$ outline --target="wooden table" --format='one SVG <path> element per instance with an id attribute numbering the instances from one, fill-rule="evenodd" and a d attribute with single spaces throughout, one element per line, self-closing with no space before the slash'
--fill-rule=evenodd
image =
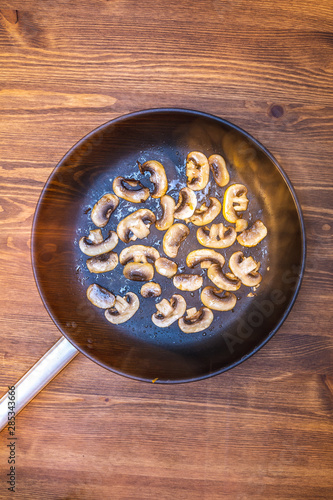
<path id="1" fill-rule="evenodd" d="M 333 68 L 332 49 L 333 5 L 331 0 L 259 1 L 203 0 L 135 1 L 127 0 L 59 2 L 3 2 L 0 18 L 0 155 L 0 204 L 1 320 L 0 389 L 3 394 L 60 336 L 43 306 L 34 283 L 30 258 L 30 236 L 33 214 L 43 186 L 58 161 L 76 141 L 100 124 L 125 113 L 152 107 L 184 107 L 216 114 L 247 130 L 266 146 L 280 162 L 294 186 L 305 217 L 307 240 L 307 264 L 301 291 L 289 317 L 271 341 L 251 359 L 226 373 L 197 383 L 158 386 L 128 379 L 107 371 L 80 354 L 16 419 L 16 495 L 7 491 L 8 430 L 0 434 L 0 498 L 32 499 L 189 499 L 285 499 L 316 500 L 333 498 L 332 395 L 332 180 Z"/>

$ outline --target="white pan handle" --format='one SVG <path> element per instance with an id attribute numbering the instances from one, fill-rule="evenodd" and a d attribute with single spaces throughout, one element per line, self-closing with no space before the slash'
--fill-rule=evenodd
<path id="1" fill-rule="evenodd" d="M 58 340 L 30 370 L 13 386 L 13 390 L 6 393 L 0 400 L 0 432 L 5 427 L 8 422 L 8 417 L 13 415 L 8 412 L 13 411 L 15 416 L 59 373 L 79 352 L 65 337 L 64 337 Z"/>

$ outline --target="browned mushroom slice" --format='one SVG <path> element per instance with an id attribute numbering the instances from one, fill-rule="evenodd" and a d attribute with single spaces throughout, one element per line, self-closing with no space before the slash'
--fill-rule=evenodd
<path id="1" fill-rule="evenodd" d="M 207 225 L 213 221 L 221 211 L 221 204 L 218 199 L 214 197 L 210 197 L 210 203 L 208 207 L 204 202 L 199 209 L 196 209 L 190 220 L 194 225 L 199 226 Z"/>
<path id="2" fill-rule="evenodd" d="M 208 328 L 211 324 L 214 318 L 213 312 L 209 308 L 203 307 L 198 310 L 194 307 L 187 310 L 185 316 L 179 319 L 178 324 L 180 329 L 185 333 L 196 333 L 204 330 Z"/>
<path id="3" fill-rule="evenodd" d="M 155 226 L 157 229 L 162 231 L 166 230 L 173 224 L 174 220 L 174 212 L 176 203 L 172 197 L 168 195 L 163 195 L 160 200 L 160 204 L 162 208 L 162 217 L 156 221 Z"/>
<path id="4" fill-rule="evenodd" d="M 248 225 L 248 224 L 247 220 L 243 219 L 237 219 L 235 223 L 235 229 L 237 233 L 241 232 L 247 229 Z"/>
<path id="5" fill-rule="evenodd" d="M 230 310 L 234 308 L 237 302 L 236 296 L 232 293 L 227 291 L 223 291 L 218 289 L 211 286 L 207 286 L 202 290 L 200 298 L 203 304 L 207 307 L 214 310 L 222 311 L 226 311 Z"/>
<path id="6" fill-rule="evenodd" d="M 140 239 L 144 238 L 149 235 L 150 231 L 150 225 L 155 222 L 156 218 L 154 214 L 151 210 L 147 209 L 139 209 L 129 215 L 119 222 L 117 229 L 117 233 L 119 237 L 123 242 L 127 243 L 130 241 L 134 241 L 139 238 Z"/>
<path id="7" fill-rule="evenodd" d="M 203 277 L 199 275 L 194 275 L 182 273 L 174 276 L 173 281 L 174 286 L 180 290 L 185 291 L 194 291 L 198 289 L 202 286 L 203 282 Z"/>
<path id="8" fill-rule="evenodd" d="M 136 312 L 139 308 L 140 303 L 138 297 L 132 292 L 128 292 L 125 297 L 117 296 L 116 297 L 113 307 L 106 309 L 105 314 L 106 319 L 113 324 L 120 324 L 125 322 L 129 320 Z"/>
<path id="9" fill-rule="evenodd" d="M 245 258 L 242 252 L 239 251 L 232 254 L 229 260 L 229 266 L 234 275 L 240 279 L 245 286 L 253 287 L 258 285 L 261 281 L 262 277 L 258 270 L 260 266 L 260 263 L 255 261 L 251 256 Z"/>
<path id="10" fill-rule="evenodd" d="M 155 267 L 157 272 L 162 275 L 169 278 L 173 277 L 177 272 L 178 268 L 177 264 L 174 262 L 164 257 L 159 257 L 155 262 Z"/>
<path id="11" fill-rule="evenodd" d="M 266 237 L 267 233 L 267 229 L 265 225 L 258 219 L 248 230 L 244 230 L 241 234 L 237 236 L 237 241 L 242 245 L 246 247 L 251 247 L 255 246 Z"/>
<path id="12" fill-rule="evenodd" d="M 108 222 L 112 213 L 114 212 L 117 207 L 119 203 L 119 199 L 115 194 L 107 193 L 99 199 L 97 203 L 94 206 L 91 213 L 91 219 L 94 224 L 99 227 L 104 227 Z"/>
<path id="13" fill-rule="evenodd" d="M 118 265 L 118 256 L 116 252 L 111 251 L 91 258 L 87 259 L 86 263 L 88 270 L 92 273 L 103 273 L 111 271 Z"/>
<path id="14" fill-rule="evenodd" d="M 224 274 L 220 265 L 218 264 L 214 264 L 208 268 L 207 275 L 210 280 L 219 288 L 223 290 L 230 291 L 235 291 L 239 289 L 241 285 L 241 281 L 235 276 L 231 273 Z"/>
<path id="15" fill-rule="evenodd" d="M 82 237 L 79 241 L 79 246 L 82 252 L 89 256 L 96 256 L 105 253 L 109 252 L 115 248 L 118 243 L 118 235 L 114 231 L 110 231 L 108 236 L 104 241 L 102 235 L 100 228 L 99 230 L 94 230 L 90 232 L 88 237 Z"/>
<path id="16" fill-rule="evenodd" d="M 143 297 L 145 298 L 156 297 L 161 295 L 161 287 L 158 283 L 150 282 L 149 283 L 145 283 L 141 288 L 140 292 Z"/>
<path id="17" fill-rule="evenodd" d="M 119 176 L 114 179 L 113 184 L 113 188 L 114 192 L 118 197 L 134 203 L 140 203 L 146 201 L 150 195 L 149 188 L 143 186 L 140 181 L 133 179 L 127 179 L 123 177 Z"/>
<path id="18" fill-rule="evenodd" d="M 246 196 L 247 192 L 247 188 L 241 184 L 233 184 L 227 188 L 224 195 L 223 206 L 223 215 L 226 220 L 231 223 L 235 223 L 239 217 L 237 212 L 246 211 L 249 201 Z"/>
<path id="19" fill-rule="evenodd" d="M 168 188 L 168 183 L 164 167 L 160 162 L 154 160 L 150 160 L 141 165 L 139 163 L 139 168 L 141 173 L 148 172 L 150 173 L 150 182 L 154 185 L 154 189 L 151 195 L 153 199 L 154 198 L 161 198 L 166 192 Z"/>
<path id="20" fill-rule="evenodd" d="M 154 247 L 142 245 L 132 245 L 125 248 L 120 252 L 119 258 L 120 264 L 124 265 L 131 261 L 136 262 L 145 263 L 149 260 L 155 262 L 160 256 L 159 252 Z"/>
<path id="21" fill-rule="evenodd" d="M 156 305 L 157 312 L 152 315 L 152 321 L 156 326 L 164 328 L 169 326 L 180 318 L 185 313 L 186 309 L 186 302 L 184 298 L 180 295 L 174 294 L 169 301 L 166 299 L 164 299 Z"/>
<path id="22" fill-rule="evenodd" d="M 182 220 L 188 219 L 192 216 L 195 210 L 197 205 L 197 201 L 196 196 L 193 190 L 187 187 L 180 189 L 179 195 L 179 199 L 174 211 L 174 218 L 177 219 L 184 219 Z"/>
<path id="23" fill-rule="evenodd" d="M 209 166 L 207 158 L 203 153 L 194 151 L 187 155 L 186 163 L 186 167 L 187 185 L 189 187 L 194 191 L 201 190 L 205 188 L 208 182 L 209 178 Z"/>
<path id="24" fill-rule="evenodd" d="M 200 244 L 207 247 L 212 248 L 226 248 L 230 246 L 235 242 L 236 238 L 236 230 L 232 227 L 226 227 L 221 223 L 217 224 L 212 224 L 210 228 L 206 227 L 200 227 L 197 231 L 197 238 Z"/>
<path id="25" fill-rule="evenodd" d="M 202 269 L 207 269 L 213 264 L 218 264 L 222 267 L 225 263 L 225 259 L 223 255 L 216 251 L 211 249 L 198 249 L 200 250 L 195 250 L 191 252 L 187 255 L 186 261 L 186 265 L 190 268 L 192 268 L 199 264 L 200 264 Z"/>
<path id="26" fill-rule="evenodd" d="M 124 267 L 123 273 L 126 278 L 133 281 L 149 281 L 153 278 L 154 274 L 154 268 L 152 264 L 148 263 L 132 262 L 128 262 Z"/>
<path id="27" fill-rule="evenodd" d="M 181 244 L 189 234 L 190 230 L 186 225 L 180 223 L 176 223 L 171 226 L 166 232 L 163 239 L 163 250 L 167 256 L 173 258 L 177 256 Z"/>
<path id="28" fill-rule="evenodd" d="M 208 162 L 211 170 L 213 174 L 215 181 L 218 185 L 218 186 L 223 187 L 227 185 L 230 179 L 229 173 L 226 167 L 226 163 L 224 159 L 221 155 L 216 154 L 212 154 L 208 159 Z"/>
<path id="29" fill-rule="evenodd" d="M 102 287 L 97 284 L 91 284 L 88 288 L 86 293 L 87 297 L 91 303 L 97 307 L 104 309 L 108 308 L 113 306 L 115 302 L 115 296 L 109 291 L 103 287 Z"/>

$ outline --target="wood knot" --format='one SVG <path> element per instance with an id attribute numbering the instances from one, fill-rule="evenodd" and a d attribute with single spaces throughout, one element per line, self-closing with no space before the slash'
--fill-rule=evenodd
<path id="1" fill-rule="evenodd" d="M 275 118 L 279 118 L 283 116 L 284 112 L 284 110 L 282 106 L 278 105 L 272 105 L 270 109 L 270 114 Z"/>

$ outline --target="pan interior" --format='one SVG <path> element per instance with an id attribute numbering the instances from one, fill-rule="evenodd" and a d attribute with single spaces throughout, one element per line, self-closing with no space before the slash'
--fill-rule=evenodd
<path id="1" fill-rule="evenodd" d="M 200 379 L 224 371 L 250 356 L 270 338 L 284 320 L 293 303 L 301 280 L 304 258 L 304 242 L 302 220 L 297 201 L 289 182 L 270 154 L 252 138 L 231 124 L 212 116 L 184 110 L 152 110 L 126 116 L 108 123 L 95 130 L 72 148 L 55 169 L 42 193 L 34 219 L 32 252 L 35 277 L 44 303 L 61 332 L 82 352 L 106 368 L 128 376 L 144 380 L 163 382 L 176 382 Z M 261 263 L 262 283 L 252 298 L 247 295 L 252 290 L 244 286 L 236 293 L 238 301 L 234 310 L 227 312 L 214 312 L 214 321 L 206 331 L 193 334 L 181 333 L 176 321 L 170 328 L 159 329 L 151 322 L 151 316 L 156 310 L 156 302 L 177 292 L 184 296 L 188 307 L 201 307 L 200 292 L 179 292 L 168 279 L 155 273 L 154 281 L 161 283 L 162 295 L 156 299 L 143 299 L 140 294 L 141 283 L 124 279 L 120 263 L 113 272 L 97 275 L 89 273 L 85 264 L 86 257 L 78 249 L 78 240 L 94 228 L 89 215 L 92 207 L 103 194 L 112 191 L 112 181 L 117 175 L 140 179 L 144 185 L 151 187 L 148 176 L 144 177 L 140 174 L 137 163 L 152 159 L 160 161 L 165 167 L 169 183 L 168 193 L 177 200 L 179 189 L 186 186 L 185 161 L 187 154 L 195 149 L 207 155 L 218 153 L 226 158 L 231 182 L 240 182 L 248 188 L 249 208 L 246 215 L 250 223 L 260 218 L 268 228 L 268 236 L 256 247 L 246 250 L 237 243 L 221 252 L 226 257 L 226 265 L 231 254 L 239 249 Z M 112 325 L 105 319 L 103 311 L 93 306 L 86 298 L 86 290 L 90 283 L 98 283 L 119 296 L 133 290 L 140 298 L 140 309 L 129 321 L 121 325 Z M 133 205 L 123 200 L 103 231 L 104 237 L 110 229 L 115 230 L 120 219 L 139 208 L 148 207 L 158 216 L 161 212 L 158 200 L 150 198 L 146 203 Z M 189 251 L 202 248 L 196 240 L 196 227 L 190 224 L 191 231 L 175 260 L 181 272 L 201 273 L 204 279 L 204 286 L 211 285 L 204 271 L 199 268 L 192 270 L 186 269 L 185 258 Z M 215 196 L 222 201 L 225 188 L 219 188 L 212 179 L 208 189 L 201 193 L 196 191 L 198 206 L 210 196 Z M 164 257 L 161 244 L 163 233 L 152 226 L 149 238 L 130 243 L 155 246 Z M 126 244 L 120 242 L 115 250 L 119 253 Z M 221 213 L 214 222 L 223 222 Z"/>

